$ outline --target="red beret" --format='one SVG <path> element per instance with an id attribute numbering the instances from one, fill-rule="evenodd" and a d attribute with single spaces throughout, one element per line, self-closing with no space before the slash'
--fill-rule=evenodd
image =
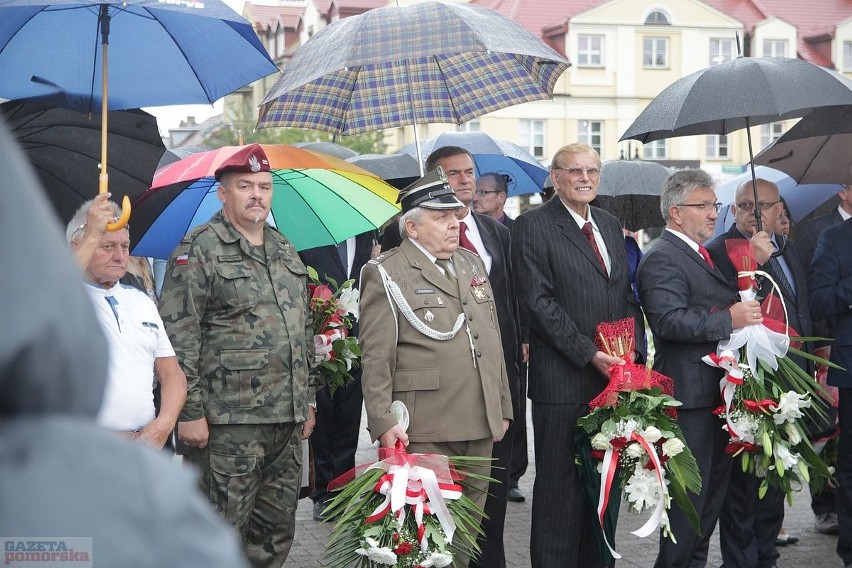
<path id="1" fill-rule="evenodd" d="M 264 151 L 260 145 L 256 144 L 250 144 L 242 148 L 223 161 L 215 171 L 214 175 L 218 182 L 222 174 L 231 172 L 250 173 L 254 173 L 270 171 L 270 166 L 269 161 Z"/>

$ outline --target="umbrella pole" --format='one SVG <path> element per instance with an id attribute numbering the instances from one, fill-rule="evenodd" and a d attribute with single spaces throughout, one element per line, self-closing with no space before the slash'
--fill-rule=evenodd
<path id="1" fill-rule="evenodd" d="M 756 181 L 756 175 L 754 167 L 753 157 L 752 140 L 750 128 L 749 118 L 746 116 L 746 127 L 748 147 L 749 157 L 749 164 L 751 172 L 753 195 L 754 193 L 754 211 L 756 226 L 756 232 L 760 232 L 762 229 L 762 217 L 758 199 L 758 193 Z"/>
<path id="2" fill-rule="evenodd" d="M 102 81 L 101 136 L 101 171 L 99 177 L 99 194 L 108 193 L 108 165 L 107 161 L 108 151 L 108 43 L 110 19 L 107 4 L 101 4 L 99 18 L 101 26 L 102 46 Z M 122 202 L 122 214 L 115 222 L 107 224 L 107 230 L 116 231 L 124 228 L 129 220 L 130 212 L 130 202 L 126 194 Z"/>

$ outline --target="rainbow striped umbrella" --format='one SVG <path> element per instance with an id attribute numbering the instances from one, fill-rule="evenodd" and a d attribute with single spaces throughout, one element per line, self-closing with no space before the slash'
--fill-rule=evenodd
<path id="1" fill-rule="evenodd" d="M 386 221 L 399 212 L 396 189 L 374 175 L 343 160 L 317 152 L 283 145 L 262 145 L 273 169 L 273 197 L 268 222 L 287 236 L 298 250 L 339 243 L 352 236 L 381 227 Z M 231 146 L 195 154 L 159 169 L 155 175 L 151 188 L 134 202 L 134 220 L 131 229 L 133 255 L 167 259 L 183 236 L 194 227 L 207 221 L 221 206 L 216 194 L 218 183 L 213 176 L 218 165 L 243 147 Z"/>

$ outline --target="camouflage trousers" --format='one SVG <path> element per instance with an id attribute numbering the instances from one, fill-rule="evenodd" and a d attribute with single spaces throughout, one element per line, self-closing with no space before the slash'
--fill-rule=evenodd
<path id="1" fill-rule="evenodd" d="M 201 468 L 201 489 L 223 517 L 237 527 L 248 559 L 255 568 L 280 568 L 284 563 L 292 546 L 295 529 L 295 515 L 301 482 L 302 453 L 300 440 L 301 424 L 282 423 L 276 424 L 220 425 L 211 424 L 208 446 L 187 456 Z"/>

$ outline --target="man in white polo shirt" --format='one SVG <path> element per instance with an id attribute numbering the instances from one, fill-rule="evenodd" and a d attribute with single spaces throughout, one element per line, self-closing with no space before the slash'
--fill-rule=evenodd
<path id="1" fill-rule="evenodd" d="M 109 375 L 103 401 L 97 419 L 101 426 L 139 440 L 156 448 L 162 448 L 173 429 L 187 394 L 186 378 L 178 363 L 155 304 L 146 294 L 135 288 L 118 283 L 128 269 L 130 239 L 128 227 L 109 232 L 106 227 L 120 212 L 118 205 L 109 200 L 108 193 L 82 204 L 68 225 L 66 235 L 72 252 L 83 270 L 85 284 L 109 347 Z M 154 370 L 161 385 L 161 403 L 159 415 L 155 415 L 153 392 Z"/>

